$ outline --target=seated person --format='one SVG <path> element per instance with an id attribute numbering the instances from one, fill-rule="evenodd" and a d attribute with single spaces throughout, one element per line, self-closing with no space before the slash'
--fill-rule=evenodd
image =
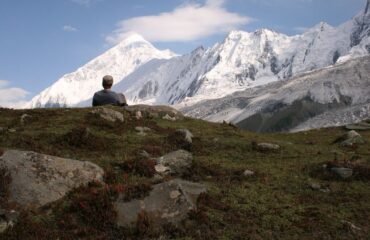
<path id="1" fill-rule="evenodd" d="M 121 93 L 119 94 L 113 91 L 111 91 L 111 88 L 113 84 L 113 77 L 109 75 L 107 75 L 103 77 L 103 81 L 102 83 L 104 90 L 95 93 L 93 98 L 92 105 L 95 106 L 109 105 L 122 106 L 127 106 L 127 104 L 125 96 Z"/>

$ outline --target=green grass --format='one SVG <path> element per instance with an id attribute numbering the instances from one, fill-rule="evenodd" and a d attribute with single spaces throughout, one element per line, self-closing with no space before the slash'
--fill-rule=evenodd
<path id="1" fill-rule="evenodd" d="M 0 149 L 11 149 L 30 150 L 63 157 L 94 162 L 106 170 L 108 187 L 95 185 L 75 190 L 63 199 L 45 209 L 34 212 L 23 212 L 20 223 L 0 237 L 6 239 L 147 239 L 163 236 L 173 239 L 370 239 L 370 146 L 370 131 L 359 132 L 368 142 L 353 149 L 345 149 L 332 142 L 347 131 L 342 128 L 330 128 L 292 134 L 256 134 L 240 130 L 231 125 L 211 123 L 205 121 L 186 118 L 174 122 L 156 118 L 137 120 L 127 112 L 119 108 L 113 108 L 125 114 L 125 123 L 121 124 L 108 122 L 90 113 L 91 109 L 62 109 L 16 110 L 0 109 L 0 127 L 16 129 L 15 133 L 0 133 Z M 178 226 L 169 225 L 162 228 L 154 227 L 143 215 L 135 228 L 118 228 L 114 223 L 114 212 L 111 205 L 123 185 L 128 198 L 144 197 L 150 189 L 152 182 L 149 176 L 140 172 L 150 171 L 151 166 L 140 163 L 135 169 L 124 167 L 126 163 L 141 161 L 136 152 L 144 150 L 157 157 L 182 147 L 170 137 L 179 128 L 188 128 L 195 136 L 193 145 L 190 149 L 194 155 L 193 173 L 185 178 L 194 181 L 198 181 L 208 186 L 209 192 L 199 200 L 198 210 L 191 213 L 188 219 Z M 351 162 L 359 168 L 358 174 L 347 180 L 341 180 L 327 173 L 322 169 L 322 165 L 334 160 L 336 155 L 340 162 Z M 283 147 L 279 153 L 263 153 L 253 150 L 251 141 L 275 143 Z M 134 130 L 135 126 L 147 126 L 155 130 L 146 137 L 138 136 Z M 328 188 L 331 192 L 323 192 L 311 189 L 309 183 L 318 183 Z M 32 115 L 31 119 L 24 126 L 20 122 L 20 116 L 25 113 Z M 244 177 L 242 173 L 247 169 L 254 171 L 256 176 Z M 360 232 L 355 230 L 343 221 L 348 221 L 361 228 Z M 89 136 L 78 135 L 87 131 Z M 81 208 L 81 202 L 87 206 Z"/>

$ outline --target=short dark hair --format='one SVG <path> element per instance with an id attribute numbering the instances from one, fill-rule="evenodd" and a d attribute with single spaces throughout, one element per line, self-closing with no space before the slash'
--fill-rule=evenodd
<path id="1" fill-rule="evenodd" d="M 103 81 L 102 84 L 104 88 L 111 88 L 113 84 L 113 77 L 109 75 L 107 75 L 103 77 Z"/>

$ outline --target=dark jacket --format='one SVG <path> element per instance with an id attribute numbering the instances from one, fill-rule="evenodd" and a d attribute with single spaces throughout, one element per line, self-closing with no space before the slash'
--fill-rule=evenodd
<path id="1" fill-rule="evenodd" d="M 126 100 L 123 94 L 118 94 L 115 92 L 108 89 L 106 89 L 95 93 L 93 99 L 92 104 L 93 106 L 112 105 L 123 106 L 127 105 L 126 102 Z"/>

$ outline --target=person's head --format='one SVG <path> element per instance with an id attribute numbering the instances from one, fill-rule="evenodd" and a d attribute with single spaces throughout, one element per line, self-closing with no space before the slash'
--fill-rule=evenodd
<path id="1" fill-rule="evenodd" d="M 113 77 L 109 75 L 107 75 L 103 77 L 103 81 L 102 84 L 104 89 L 110 89 L 112 87 L 113 83 Z"/>

